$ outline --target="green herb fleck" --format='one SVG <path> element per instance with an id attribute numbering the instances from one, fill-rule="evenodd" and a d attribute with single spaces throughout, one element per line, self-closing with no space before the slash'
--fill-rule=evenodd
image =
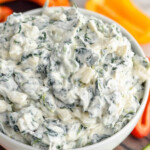
<path id="1" fill-rule="evenodd" d="M 20 33 L 22 28 L 20 24 L 19 26 L 19 30 L 18 33 Z"/>
<path id="2" fill-rule="evenodd" d="M 78 135 L 81 131 L 86 129 L 86 127 L 85 127 L 81 124 L 77 132 Z"/>
<path id="3" fill-rule="evenodd" d="M 114 58 L 113 58 L 111 59 L 111 63 L 113 63 L 117 60 Z"/>
<path id="4" fill-rule="evenodd" d="M 112 70 L 116 70 L 117 68 L 118 67 L 113 67 Z"/>
<path id="5" fill-rule="evenodd" d="M 19 44 L 20 44 L 20 42 L 16 40 L 14 40 L 14 43 Z"/>
<path id="6" fill-rule="evenodd" d="M 56 148 L 59 150 L 62 149 L 63 146 L 61 145 L 62 146 L 58 145 Z"/>
<path id="7" fill-rule="evenodd" d="M 40 142 L 42 140 L 40 139 L 35 139 L 32 143 L 33 145 Z"/>
<path id="8" fill-rule="evenodd" d="M 46 94 L 45 92 L 42 96 L 43 104 L 47 103 L 46 102 Z"/>
<path id="9" fill-rule="evenodd" d="M 42 32 L 42 36 L 39 37 L 40 40 L 45 41 L 47 36 L 46 33 L 47 32 Z"/>

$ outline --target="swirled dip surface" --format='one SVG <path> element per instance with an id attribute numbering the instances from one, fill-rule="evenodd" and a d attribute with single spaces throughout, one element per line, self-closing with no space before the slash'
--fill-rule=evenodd
<path id="1" fill-rule="evenodd" d="M 56 10 L 45 8 L 40 16 L 31 16 L 15 13 L 8 18 L 7 22 L 0 24 L 0 113 L 0 130 L 5 134 L 19 141 L 43 150 L 55 150 L 70 149 L 84 146 L 98 142 L 112 135 L 119 130 L 134 116 L 138 109 L 143 95 L 144 87 L 144 83 L 149 76 L 149 63 L 145 58 L 137 56 L 131 49 L 131 45 L 127 38 L 123 36 L 118 27 L 114 24 L 107 24 L 96 18 L 84 15 L 74 8 Z"/>

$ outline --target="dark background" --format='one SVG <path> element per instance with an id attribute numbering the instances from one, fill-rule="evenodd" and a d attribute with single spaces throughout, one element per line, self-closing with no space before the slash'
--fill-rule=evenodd
<path id="1" fill-rule="evenodd" d="M 41 7 L 35 3 L 31 2 L 27 0 L 16 0 L 12 2 L 9 2 L 1 4 L 0 5 L 4 5 L 9 7 L 13 9 L 14 12 L 22 12 L 33 9 Z"/>

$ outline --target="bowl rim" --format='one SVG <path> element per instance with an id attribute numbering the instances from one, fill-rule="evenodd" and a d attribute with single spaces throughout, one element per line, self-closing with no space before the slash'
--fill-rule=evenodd
<path id="1" fill-rule="evenodd" d="M 135 125 L 131 128 L 133 129 L 137 122 L 136 120 L 138 120 L 142 114 L 146 105 L 149 92 L 150 80 L 148 79 L 145 83 L 145 89 L 143 95 L 142 101 L 140 106 L 137 112 L 133 118 L 120 130 L 111 136 L 97 143 L 90 145 L 88 145 L 84 147 L 73 149 L 76 150 L 85 150 L 88 148 L 89 148 L 93 149 L 101 146 L 107 144 L 111 143 L 111 141 L 115 138 L 119 138 L 121 135 L 121 133 L 127 131 L 130 126 L 130 124 L 134 124 Z M 142 49 L 138 43 L 135 39 L 129 32 L 116 22 L 109 18 L 102 15 L 98 13 L 81 8 L 78 8 L 79 11 L 85 15 L 89 15 L 97 18 L 102 20 L 105 23 L 112 24 L 117 24 L 118 28 L 119 27 L 122 34 L 127 37 L 128 40 L 130 41 L 132 50 L 139 55 L 145 57 L 145 55 Z M 28 150 L 36 150 L 38 149 L 31 146 L 20 142 L 15 140 L 4 134 L 0 132 L 0 139 L 2 138 L 12 144 L 20 146 L 22 148 L 28 148 Z M 40 8 L 31 10 L 28 11 L 23 13 L 25 15 L 37 15 L 41 13 L 44 8 Z M 57 7 L 49 7 L 49 9 L 58 10 L 62 8 L 67 9 L 72 8 L 70 7 L 63 7 L 59 6 Z M 136 52 L 133 50 L 136 49 Z"/>

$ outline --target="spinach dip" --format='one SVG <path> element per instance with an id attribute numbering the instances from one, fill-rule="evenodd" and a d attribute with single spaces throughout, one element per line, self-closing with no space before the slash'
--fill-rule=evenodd
<path id="1" fill-rule="evenodd" d="M 138 110 L 144 91 L 144 82 L 148 79 L 150 72 L 150 65 L 147 59 L 136 55 L 131 48 L 131 44 L 127 38 L 123 36 L 116 24 L 106 24 L 100 19 L 84 15 L 76 8 L 55 9 L 45 8 L 40 16 L 24 15 L 20 13 L 15 13 L 8 17 L 5 23 L 0 24 L 0 131 L 12 138 L 26 144 L 31 145 L 37 149 L 48 150 L 61 150 L 77 148 L 96 143 L 112 135 L 118 131 L 130 121 Z"/>

